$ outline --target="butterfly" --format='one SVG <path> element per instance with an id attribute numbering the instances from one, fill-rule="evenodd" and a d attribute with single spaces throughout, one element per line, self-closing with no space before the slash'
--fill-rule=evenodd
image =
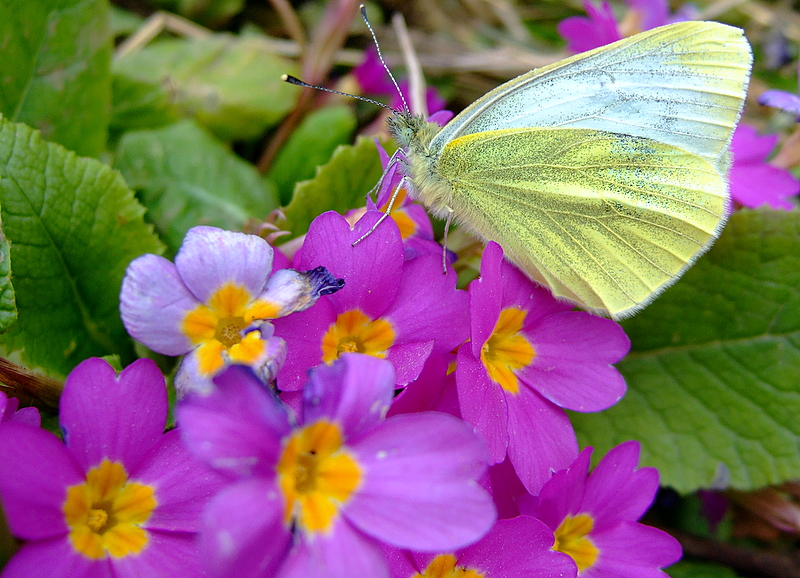
<path id="1" fill-rule="evenodd" d="M 718 237 L 731 209 L 727 182 L 732 134 L 742 112 L 752 61 L 751 48 L 740 29 L 714 22 L 681 22 L 657 28 L 523 74 L 481 97 L 443 127 L 405 111 L 394 111 L 388 126 L 404 152 L 406 177 L 415 185 L 410 193 L 438 217 L 453 219 L 483 239 L 499 242 L 509 259 L 533 280 L 549 288 L 556 297 L 570 301 L 590 311 L 619 320 L 637 313 L 677 280 Z"/>

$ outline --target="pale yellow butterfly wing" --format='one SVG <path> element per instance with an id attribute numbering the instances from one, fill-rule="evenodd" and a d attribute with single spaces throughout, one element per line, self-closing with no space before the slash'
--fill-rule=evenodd
<path id="1" fill-rule="evenodd" d="M 620 319 L 634 313 L 670 285 L 717 236 L 726 216 L 728 201 L 725 180 L 707 160 L 674 146 L 649 139 L 586 129 L 531 128 L 480 132 L 454 140 L 443 148 L 438 166 L 439 176 L 452 185 L 451 207 L 459 219 L 485 238 L 499 242 L 504 248 L 507 256 L 532 278 L 549 286 L 556 296 L 570 299 L 585 307 Z"/>
<path id="2" fill-rule="evenodd" d="M 675 146 L 707 160 L 721 173 L 727 170 L 727 150 L 742 108 L 752 60 L 750 48 L 740 29 L 714 22 L 681 22 L 652 30 L 527 73 L 491 91 L 463 111 L 435 136 L 430 144 L 431 150 L 436 153 L 458 137 L 491 130 L 532 127 L 588 128 L 649 138 Z"/>

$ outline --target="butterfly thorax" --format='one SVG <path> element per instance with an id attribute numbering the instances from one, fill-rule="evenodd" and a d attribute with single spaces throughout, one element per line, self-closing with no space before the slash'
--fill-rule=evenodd
<path id="1" fill-rule="evenodd" d="M 439 125 L 406 111 L 398 111 L 388 119 L 389 130 L 405 153 L 405 165 L 404 172 L 414 185 L 411 195 L 425 204 L 432 213 L 441 218 L 446 218 L 450 210 L 453 191 L 452 186 L 439 174 L 438 165 L 441 151 L 430 147 L 433 139 L 441 129 Z"/>

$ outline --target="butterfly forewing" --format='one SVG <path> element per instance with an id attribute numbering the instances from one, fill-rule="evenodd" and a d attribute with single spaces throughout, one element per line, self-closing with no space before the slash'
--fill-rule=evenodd
<path id="1" fill-rule="evenodd" d="M 648 138 L 675 146 L 706 159 L 722 174 L 727 170 L 727 148 L 742 107 L 752 58 L 748 44 L 739 29 L 713 22 L 682 22 L 649 31 L 604 47 L 578 55 L 518 77 L 479 99 L 449 123 L 432 141 L 431 150 L 440 151 L 451 141 L 465 135 L 506 128 L 546 127 L 587 128 Z"/>
<path id="2" fill-rule="evenodd" d="M 499 241 L 509 257 L 531 277 L 548 285 L 556 295 L 575 301 L 584 306 L 620 318 L 634 313 L 675 280 L 692 261 L 709 246 L 721 228 L 728 204 L 725 180 L 706 160 L 679 148 L 650 139 L 585 129 L 532 128 L 480 132 L 456 139 L 443 148 L 438 166 L 439 175 L 452 185 L 454 214 L 485 238 Z"/>

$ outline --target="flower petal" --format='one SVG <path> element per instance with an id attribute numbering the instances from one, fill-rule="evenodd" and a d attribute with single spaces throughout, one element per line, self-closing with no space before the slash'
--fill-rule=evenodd
<path id="1" fill-rule="evenodd" d="M 532 509 L 521 507 L 523 513 L 529 513 L 546 524 L 553 532 L 557 529 L 565 517 L 583 512 L 582 506 L 584 494 L 584 490 L 592 452 L 592 447 L 586 447 L 570 466 L 557 472 L 544 484 Z"/>
<path id="2" fill-rule="evenodd" d="M 763 106 L 769 106 L 778 108 L 796 115 L 800 118 L 800 97 L 796 94 L 780 90 L 768 90 L 761 94 L 758 99 L 759 104 Z"/>
<path id="3" fill-rule="evenodd" d="M 244 286 L 253 299 L 259 295 L 265 286 L 272 267 L 273 249 L 264 239 L 255 235 L 226 231 L 212 227 L 199 226 L 189 230 L 175 259 L 175 264 L 183 281 L 191 292 L 203 303 L 208 304 L 211 297 L 224 283 L 229 282 Z"/>
<path id="4" fill-rule="evenodd" d="M 421 256 L 405 263 L 401 282 L 395 300 L 383 315 L 396 329 L 400 341 L 435 341 L 434 351 L 444 353 L 453 349 L 465 341 L 469 333 L 469 297 L 466 292 L 456 289 L 457 274 L 450 268 L 447 274 L 442 274 L 441 253 L 437 255 Z"/>
<path id="5" fill-rule="evenodd" d="M 356 307 L 373 319 L 380 317 L 394 300 L 402 277 L 403 257 L 403 245 L 397 227 L 390 218 L 355 246 L 351 246 L 374 225 L 382 214 L 378 211 L 368 211 L 352 229 L 343 216 L 331 211 L 318 216 L 311 224 L 303 247 L 300 269 L 311 269 L 321 265 L 337 278 L 343 278 L 346 284 L 342 290 L 329 297 L 337 312 L 343 312 Z"/>
<path id="6" fill-rule="evenodd" d="M 281 493 L 274 483 L 263 478 L 252 478 L 234 484 L 223 490 L 213 499 L 204 516 L 204 529 L 200 537 L 200 541 L 204 565 L 211 576 L 237 578 L 273 576 L 285 557 L 291 544 L 291 534 L 283 520 L 284 505 Z"/>
<path id="7" fill-rule="evenodd" d="M 530 389 L 523 387 L 518 395 L 512 398 L 512 394 L 506 394 L 508 409 L 508 427 L 509 435 L 508 455 L 520 479 L 530 493 L 536 495 L 553 472 L 569 466 L 578 454 L 578 445 L 572 426 L 565 412 Z"/>
<path id="8" fill-rule="evenodd" d="M 174 532 L 195 532 L 199 530 L 201 512 L 208 502 L 228 480 L 192 456 L 182 441 L 178 430 L 174 429 L 163 435 L 160 440 L 142 460 L 137 468 L 130 474 L 131 480 L 152 486 L 155 490 L 157 507 L 144 525 L 147 530 L 162 530 Z"/>
<path id="9" fill-rule="evenodd" d="M 0 490 L 0 496 L 12 533 L 21 539 L 36 540 L 67 534 L 68 530 L 62 509 L 68 486 L 85 482 L 85 475 L 77 461 L 56 436 L 49 432 L 24 424 L 13 422 L 7 422 L 0 425 Z"/>
<path id="10" fill-rule="evenodd" d="M 187 313 L 198 306 L 199 302 L 188 290 L 181 279 L 174 264 L 160 256 L 149 254 L 140 257 L 131 262 L 124 277 L 120 294 L 120 309 L 122 320 L 128 333 L 134 338 L 153 350 L 166 355 L 180 355 L 192 349 L 194 345 L 182 330 L 182 323 Z"/>
<path id="11" fill-rule="evenodd" d="M 386 359 L 394 366 L 396 373 L 396 386 L 403 386 L 418 378 L 423 368 L 426 361 L 431 354 L 434 348 L 434 340 L 420 342 L 400 343 L 393 346 L 388 350 Z"/>
<path id="12" fill-rule="evenodd" d="M 507 578 L 562 578 L 577 576 L 577 566 L 570 556 L 553 550 L 554 536 L 552 531 L 541 521 L 529 516 L 522 516 L 507 520 L 499 520 L 484 538 L 475 544 L 466 548 L 457 555 L 459 566 L 478 568 L 486 575 Z"/>
<path id="13" fill-rule="evenodd" d="M 588 313 L 570 311 L 547 316 L 529 330 L 522 330 L 536 351 L 533 363 L 519 372 L 520 379 L 535 389 L 547 399 L 563 408 L 586 412 L 606 409 L 621 399 L 626 390 L 626 383 L 619 371 L 610 365 L 621 360 L 630 348 L 630 341 L 621 327 L 612 320 L 599 318 Z"/>
<path id="14" fill-rule="evenodd" d="M 474 358 L 480 358 L 481 349 L 492 333 L 500 315 L 503 286 L 500 273 L 503 256 L 503 249 L 495 242 L 489 242 L 485 247 L 481 261 L 480 277 L 472 282 L 469 287 L 471 332 L 470 333 L 472 354 Z"/>
<path id="15" fill-rule="evenodd" d="M 302 389 L 307 380 L 308 370 L 322 362 L 322 344 L 323 336 L 332 324 L 336 322 L 337 315 L 329 297 L 321 297 L 312 308 L 273 321 L 276 336 L 283 338 L 287 343 L 287 355 L 286 360 L 278 375 L 278 386 L 283 391 L 296 391 Z"/>
<path id="16" fill-rule="evenodd" d="M 654 500 L 659 484 L 658 471 L 654 468 L 637 468 L 641 446 L 635 441 L 628 441 L 613 448 L 603 457 L 588 477 L 582 507 L 585 511 L 590 511 L 597 520 L 595 528 L 599 529 L 619 521 L 636 521 L 645 513 Z"/>
<path id="17" fill-rule="evenodd" d="M 341 424 L 347 438 L 355 436 L 379 422 L 386 414 L 394 394 L 395 378 L 394 369 L 388 361 L 362 354 L 344 354 L 331 365 L 319 365 L 310 373 L 309 380 L 304 389 L 303 424 L 311 424 L 324 418 Z"/>
<path id="18" fill-rule="evenodd" d="M 153 446 L 163 433 L 168 411 L 165 380 L 155 363 L 148 359 L 139 359 L 122 371 L 118 377 L 112 367 L 105 361 L 99 358 L 91 358 L 78 365 L 67 378 L 60 402 L 60 422 L 65 434 L 65 442 L 86 471 L 99 464 L 106 458 L 123 463 L 129 473 L 134 469 L 141 458 Z"/>
<path id="19" fill-rule="evenodd" d="M 76 552 L 66 537 L 27 542 L 11 559 L 4 569 L 2 574 L 3 578 L 30 578 L 34 576 L 46 576 L 50 578 L 115 578 L 110 560 L 106 558 L 98 561 L 91 560 Z"/>
<path id="20" fill-rule="evenodd" d="M 355 577 L 390 578 L 385 557 L 381 549 L 376 543 L 353 528 L 346 521 L 339 518 L 330 533 L 317 535 L 313 541 L 304 540 L 298 543 L 290 554 L 284 566 L 278 574 L 278 578 L 350 578 Z"/>
<path id="21" fill-rule="evenodd" d="M 683 553 L 681 547 L 676 539 L 662 530 L 634 522 L 623 522 L 605 531 L 591 534 L 593 539 L 600 552 L 594 567 L 581 575 L 591 578 L 599 578 L 612 575 L 616 578 L 669 578 L 659 568 L 668 566 L 678 561 Z"/>
<path id="22" fill-rule="evenodd" d="M 231 366 L 214 379 L 217 388 L 207 395 L 192 394 L 183 399 L 176 408 L 177 420 L 190 451 L 212 467 L 240 476 L 248 476 L 258 472 L 271 471 L 276 464 L 281 451 L 281 440 L 290 430 L 287 412 L 282 404 L 268 392 L 251 371 L 242 366 Z"/>
<path id="23" fill-rule="evenodd" d="M 200 565 L 199 552 L 196 536 L 192 533 L 154 532 L 150 531 L 148 535 L 148 545 L 144 550 L 135 556 L 124 556 L 113 560 L 113 572 L 114 578 L 137 578 L 145 576 L 149 578 L 171 578 L 177 576 L 193 577 L 205 575 Z"/>
<path id="24" fill-rule="evenodd" d="M 459 404 L 463 418 L 476 427 L 488 444 L 491 463 L 499 463 L 506 457 L 509 437 L 507 403 L 501 387 L 491 381 L 481 361 L 473 356 L 470 348 L 463 346 L 459 350 L 456 369 L 456 379 Z"/>
<path id="25" fill-rule="evenodd" d="M 486 448 L 471 426 L 449 415 L 431 412 L 396 416 L 387 420 L 359 440 L 353 440 L 351 447 L 357 454 L 357 462 L 365 468 L 364 482 L 343 510 L 343 514 L 363 531 L 393 546 L 421 551 L 436 551 L 462 547 L 480 538 L 494 523 L 496 515 L 491 498 L 475 481 L 487 467 Z"/>

